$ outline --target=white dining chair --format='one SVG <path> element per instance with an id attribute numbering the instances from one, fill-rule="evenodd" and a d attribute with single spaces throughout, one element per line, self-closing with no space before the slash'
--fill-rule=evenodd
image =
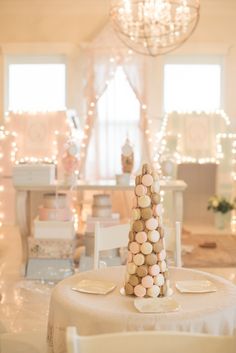
<path id="1" fill-rule="evenodd" d="M 173 265 L 177 267 L 182 267 L 181 246 L 181 239 L 182 227 L 181 222 L 177 221 L 175 224 L 175 227 L 168 227 L 166 228 L 165 237 L 165 247 L 168 255 L 166 255 L 170 262 L 170 257 L 173 257 Z M 172 256 L 168 256 L 169 255 L 171 255 Z"/>
<path id="2" fill-rule="evenodd" d="M 216 336 L 204 334 L 197 334 L 184 332 L 166 331 L 147 331 L 125 332 L 105 334 L 90 336 L 79 336 L 75 327 L 68 327 L 66 335 L 67 345 L 67 353 L 96 353 L 100 352 L 105 353 L 119 353 L 123 352 L 136 353 L 187 353 L 235 353 L 236 341 L 236 336 Z"/>
<path id="3" fill-rule="evenodd" d="M 38 331 L 20 332 L 16 332 L 4 333 L 0 335 L 0 352 L 3 353 L 46 353 L 47 351 L 46 334 L 46 330 L 36 330 Z"/>
<path id="4" fill-rule="evenodd" d="M 130 224 L 125 224 L 117 225 L 109 227 L 101 227 L 99 222 L 96 222 L 95 226 L 94 247 L 94 269 L 98 269 L 99 267 L 99 252 L 123 247 L 127 247 L 128 243 L 128 236 L 130 228 Z"/>

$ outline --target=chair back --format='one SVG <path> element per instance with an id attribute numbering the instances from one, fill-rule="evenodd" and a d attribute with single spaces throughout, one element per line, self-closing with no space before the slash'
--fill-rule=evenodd
<path id="1" fill-rule="evenodd" d="M 190 353 L 235 353 L 236 341 L 236 336 L 215 336 L 204 334 L 197 334 L 184 332 L 166 331 L 148 331 L 126 332 L 103 334 L 92 336 L 86 336 L 80 337 L 77 333 L 75 327 L 69 327 L 67 330 L 67 353 L 97 353 L 101 349 L 102 353 L 118 353 L 122 352 L 137 353 L 174 353 Z"/>
<path id="2" fill-rule="evenodd" d="M 109 227 L 101 227 L 99 222 L 96 222 L 95 226 L 94 253 L 94 269 L 97 269 L 99 266 L 99 252 L 102 251 L 114 249 L 123 247 L 127 247 L 128 241 L 128 234 L 130 229 L 130 225 L 129 224 L 125 224 L 117 225 Z"/>
<path id="3" fill-rule="evenodd" d="M 165 245 L 167 252 L 173 254 L 174 262 L 174 266 L 178 267 L 182 267 L 181 248 L 181 222 L 177 222 L 175 223 L 175 227 L 171 228 L 166 227 L 165 238 Z"/>

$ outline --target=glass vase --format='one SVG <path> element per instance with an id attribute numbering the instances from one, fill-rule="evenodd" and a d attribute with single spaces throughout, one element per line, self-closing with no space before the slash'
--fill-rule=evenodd
<path id="1" fill-rule="evenodd" d="M 217 212 L 215 214 L 215 227 L 222 230 L 228 228 L 229 228 L 231 217 L 231 213 L 229 212 L 225 213 Z"/>

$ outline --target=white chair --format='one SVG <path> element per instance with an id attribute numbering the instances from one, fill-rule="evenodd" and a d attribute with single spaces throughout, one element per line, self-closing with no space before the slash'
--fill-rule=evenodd
<path id="1" fill-rule="evenodd" d="M 181 248 L 181 222 L 176 222 L 175 224 L 175 228 L 166 228 L 165 245 L 167 252 L 173 255 L 173 261 L 174 266 L 178 267 L 182 267 Z"/>
<path id="2" fill-rule="evenodd" d="M 4 333 L 0 335 L 0 352 L 3 353 L 46 353 L 47 351 L 46 334 L 46 330 L 41 330 L 39 331 L 35 331 L 15 333 Z"/>
<path id="3" fill-rule="evenodd" d="M 127 247 L 128 243 L 128 236 L 130 228 L 130 224 L 125 224 L 117 225 L 109 227 L 101 227 L 99 222 L 96 222 L 95 226 L 94 253 L 94 269 L 98 269 L 99 267 L 99 255 L 100 251 L 102 251 L 114 249 L 123 247 Z"/>
<path id="4" fill-rule="evenodd" d="M 236 341 L 236 336 L 215 336 L 203 334 L 198 334 L 182 332 L 166 331 L 147 331 L 127 332 L 104 334 L 92 336 L 86 336 L 80 337 L 77 333 L 75 327 L 68 327 L 66 336 L 67 342 L 67 353 L 96 353 L 100 352 L 105 353 L 119 353 L 123 352 L 136 353 L 187 353 L 235 353 Z"/>

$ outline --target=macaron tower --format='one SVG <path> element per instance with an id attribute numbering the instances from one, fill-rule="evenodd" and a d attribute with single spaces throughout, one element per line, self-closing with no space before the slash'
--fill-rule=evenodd
<path id="1" fill-rule="evenodd" d="M 142 174 L 137 176 L 135 182 L 135 194 L 131 219 L 131 229 L 129 233 L 128 254 L 126 270 L 125 285 L 124 287 L 126 295 L 133 295 L 139 297 L 158 297 L 171 295 L 172 291 L 170 287 L 169 276 L 166 260 L 166 255 L 164 237 L 164 230 L 162 222 L 162 205 L 160 202 L 160 185 L 159 176 L 148 164 L 144 164 L 142 168 Z"/>

